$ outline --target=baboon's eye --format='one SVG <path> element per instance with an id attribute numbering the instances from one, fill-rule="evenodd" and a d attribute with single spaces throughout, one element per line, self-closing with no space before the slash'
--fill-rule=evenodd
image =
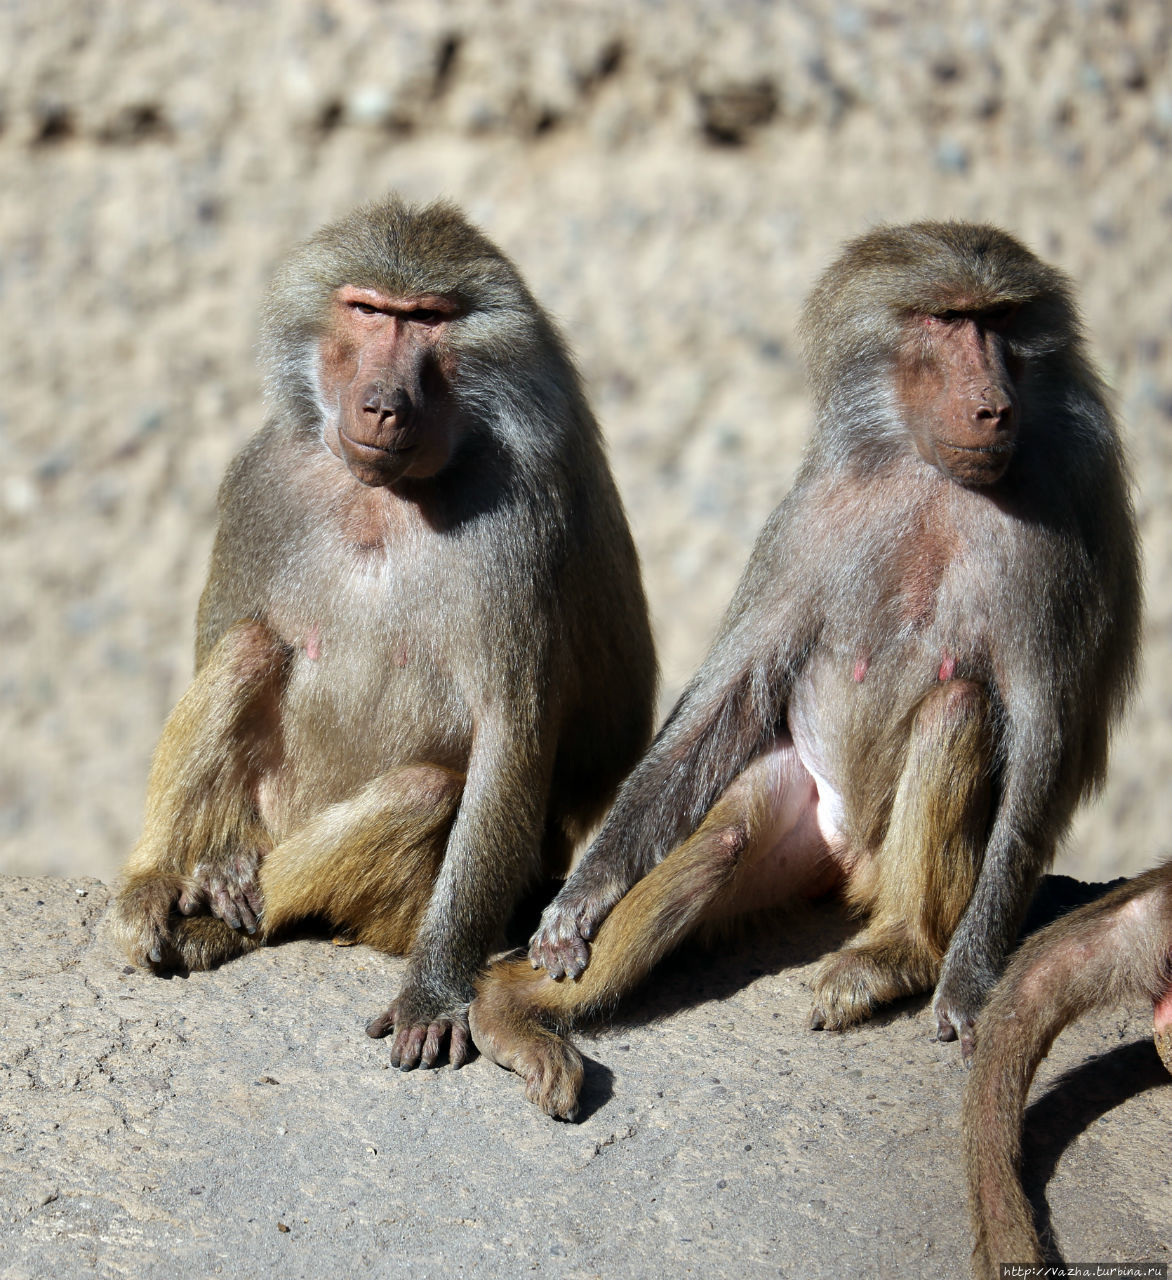
<path id="1" fill-rule="evenodd" d="M 1019 308 L 1017 304 L 1007 303 L 995 306 L 984 311 L 980 315 L 981 322 L 987 326 L 998 330 L 1003 329 L 1011 324 L 1018 314 Z"/>

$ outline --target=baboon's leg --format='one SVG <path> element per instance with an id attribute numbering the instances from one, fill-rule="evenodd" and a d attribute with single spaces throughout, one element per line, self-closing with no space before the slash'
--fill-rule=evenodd
<path id="1" fill-rule="evenodd" d="M 922 701 L 913 720 L 906 763 L 900 778 L 888 827 L 878 854 L 861 862 L 847 889 L 848 898 L 869 915 L 869 923 L 851 942 L 825 959 L 815 976 L 812 1026 L 837 1030 L 867 1018 L 879 1004 L 934 988 L 949 941 L 970 900 L 981 863 L 990 821 L 992 740 L 987 701 L 979 685 L 955 679 L 939 686 Z"/>
<path id="2" fill-rule="evenodd" d="M 272 843 L 257 813 L 254 796 L 257 773 L 268 765 L 276 745 L 278 702 L 289 651 L 265 625 L 243 620 L 228 629 L 213 649 L 168 720 L 155 753 L 149 780 L 144 829 L 124 868 L 122 887 L 112 913 L 111 929 L 124 949 L 139 964 L 171 962 L 171 921 L 181 895 L 197 893 L 196 867 L 210 867 L 228 877 L 247 878 Z"/>
<path id="3" fill-rule="evenodd" d="M 816 790 L 791 745 L 754 760 L 728 787 L 693 834 L 630 888 L 606 917 L 590 944 L 590 963 L 577 979 L 555 980 L 524 957 L 497 962 L 482 979 L 469 1014 L 473 1039 L 482 1054 L 523 1076 L 527 1096 L 551 1116 L 574 1117 L 583 1074 L 579 1053 L 554 1028 L 567 1029 L 574 1021 L 607 1008 L 645 976 L 657 962 L 699 924 L 738 897 L 738 878 L 753 874 L 757 864 L 784 850 L 776 864 L 791 866 L 795 885 L 806 880 L 809 863 L 827 852 L 815 822 Z"/>
<path id="4" fill-rule="evenodd" d="M 1172 1070 L 1167 1050 L 1172 1040 L 1172 861 L 1118 886 L 1102 898 L 1073 911 L 1027 939 L 1011 961 L 976 1023 L 975 1048 L 962 1111 L 962 1133 L 974 1237 L 974 1273 L 983 1280 L 995 1280 L 1003 1263 L 1042 1265 L 1043 1257 L 1031 1207 L 1020 1181 L 1023 1119 L 1031 1080 L 1061 1030 L 1083 1014 L 1130 1000 L 1153 1000 L 1157 1047 Z"/>
<path id="5" fill-rule="evenodd" d="M 463 775 L 438 766 L 414 765 L 391 769 L 345 801 L 327 807 L 266 854 L 259 871 L 261 906 L 258 932 L 253 937 L 209 916 L 197 915 L 172 920 L 171 948 L 180 966 L 189 969 L 206 968 L 261 945 L 287 927 L 307 917 L 319 917 L 348 930 L 356 940 L 397 955 L 408 951 L 428 904 L 463 788 Z"/>

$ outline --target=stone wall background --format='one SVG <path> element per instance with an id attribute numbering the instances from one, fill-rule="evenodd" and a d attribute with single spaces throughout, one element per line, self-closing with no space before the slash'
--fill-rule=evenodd
<path id="1" fill-rule="evenodd" d="M 215 489 L 225 464 L 262 420 L 253 354 L 260 297 L 283 249 L 353 203 L 395 186 L 410 198 L 454 197 L 514 258 L 578 351 L 644 560 L 669 702 L 701 657 L 762 520 L 790 484 L 809 419 L 794 328 L 801 297 L 842 240 L 881 220 L 955 216 L 1002 223 L 1076 278 L 1093 347 L 1116 396 L 1133 457 L 1149 587 L 1145 679 L 1101 801 L 1080 819 L 1061 866 L 1083 876 L 1138 869 L 1169 850 L 1167 780 L 1172 759 L 1172 493 L 1172 74 L 1172 16 L 1160 0 L 1020 3 L 636 0 L 595 3 L 321 0 L 179 3 L 175 0 L 8 0 L 0 23 L 0 871 L 112 875 L 136 834 L 150 753 L 164 717 L 189 678 L 192 621 L 213 529 Z"/>

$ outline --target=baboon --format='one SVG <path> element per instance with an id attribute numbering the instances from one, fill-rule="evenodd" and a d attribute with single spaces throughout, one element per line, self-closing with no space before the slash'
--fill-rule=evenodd
<path id="1" fill-rule="evenodd" d="M 220 490 L 218 530 L 197 618 L 196 678 L 166 724 L 151 770 L 143 833 L 129 860 L 113 920 L 131 958 L 158 967 L 205 968 L 264 943 L 303 917 L 320 917 L 365 943 L 412 958 L 404 988 L 368 1031 L 394 1035 L 390 1061 L 403 1068 L 433 1065 L 449 1032 L 448 1060 L 459 1066 L 467 1052 L 466 1011 L 478 972 L 526 885 L 542 870 L 564 874 L 574 842 L 584 837 L 651 736 L 655 664 L 637 558 L 596 425 L 566 347 L 508 259 L 449 204 L 413 208 L 393 197 L 363 208 L 320 231 L 292 254 L 277 274 L 264 311 L 262 346 L 271 419 L 233 463 Z"/>
<path id="2" fill-rule="evenodd" d="M 793 489 L 767 521 L 709 654 L 619 794 L 595 841 L 544 914 L 526 960 L 497 965 L 480 987 L 472 1033 L 482 1052 L 526 1077 L 528 1095 L 553 1114 L 573 1113 L 581 1074 L 577 1053 L 550 1030 L 614 1000 L 699 921 L 838 887 L 867 925 L 821 965 L 814 984 L 813 1027 L 842 1028 L 868 1016 L 879 1003 L 933 988 L 937 1033 L 971 1051 L 973 1022 L 1005 959 L 1033 890 L 1078 802 L 1103 780 L 1110 730 L 1134 681 L 1140 613 L 1138 553 L 1126 465 L 1102 387 L 1087 358 L 1068 281 L 999 229 L 959 222 L 880 228 L 850 243 L 813 289 L 802 320 L 817 423 Z"/>
<path id="3" fill-rule="evenodd" d="M 1050 925 L 1023 944 L 990 996 L 976 1031 L 976 1044 L 964 1099 L 963 1136 L 974 1237 L 974 1270 L 981 1279 L 998 1277 L 1000 1263 L 1044 1264 L 1030 1206 L 1019 1180 L 1022 1124 L 1028 1090 L 1038 1066 L 1060 1032 L 1080 1015 L 1130 999 L 1152 999 L 1154 1006 L 1154 1035 L 1161 1058 L 1172 1073 L 1172 861 L 1165 862 Z"/>

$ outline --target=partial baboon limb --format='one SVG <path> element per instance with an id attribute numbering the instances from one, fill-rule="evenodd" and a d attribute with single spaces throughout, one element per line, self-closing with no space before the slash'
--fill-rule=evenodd
<path id="1" fill-rule="evenodd" d="M 1172 860 L 1129 881 L 1027 939 L 994 990 L 976 1028 L 976 1045 L 964 1098 L 963 1139 L 974 1235 L 974 1271 L 981 1280 L 994 1280 L 1002 1263 L 1042 1265 L 1043 1259 L 1030 1204 L 1020 1182 L 1022 1124 L 1029 1087 L 1038 1066 L 1063 1028 L 1082 1015 L 1130 999 L 1153 1000 L 1156 1044 L 1171 1072 L 1168 1044 L 1172 1038 Z"/>
<path id="2" fill-rule="evenodd" d="M 563 1036 L 575 1022 L 601 1013 L 644 977 L 654 964 L 696 926 L 727 912 L 830 887 L 825 874 L 835 854 L 817 827 L 815 783 L 791 745 L 756 758 L 715 803 L 696 832 L 630 889 L 601 924 L 590 945 L 590 964 L 575 980 L 555 981 L 523 960 L 495 965 L 481 981 L 473 1008 L 473 1038 L 485 1055 L 523 1076 L 528 1097 L 553 1116 L 573 1117 L 581 1081 L 581 1060 Z M 815 980 L 814 1025 L 840 1028 L 867 1016 L 877 1002 L 932 989 L 951 933 L 975 882 L 988 825 L 992 750 L 988 708 L 981 688 L 955 679 L 933 689 L 914 714 L 908 753 L 879 855 L 848 875 L 847 892 L 859 909 L 870 911 L 870 924 L 856 939 L 824 962 Z"/>
<path id="3" fill-rule="evenodd" d="M 261 884 L 266 905 L 265 930 L 274 933 L 310 915 L 347 928 L 357 941 L 397 955 L 409 951 L 427 907 L 464 787 L 463 775 L 439 766 L 401 766 L 366 785 L 356 796 L 318 811 L 305 826 L 279 844 L 262 863 Z"/>
<path id="4" fill-rule="evenodd" d="M 750 902 L 760 907 L 777 897 L 826 886 L 829 857 L 802 789 L 814 788 L 791 745 L 758 757 L 724 792 L 694 834 L 632 887 L 603 921 L 591 945 L 591 965 L 575 980 L 555 980 L 522 957 L 496 963 L 482 978 L 469 1014 L 473 1040 L 484 1055 L 523 1076 L 527 1096 L 549 1115 L 569 1119 L 575 1117 L 582 1080 L 582 1058 L 563 1035 L 575 1021 L 603 1012 L 646 976 L 653 966 L 701 923 Z"/>
<path id="5" fill-rule="evenodd" d="M 153 758 L 143 832 L 125 867 L 123 884 L 110 921 L 118 941 L 137 964 L 184 964 L 171 945 L 169 920 L 181 900 L 206 902 L 235 928 L 254 934 L 261 905 L 254 877 L 261 858 L 273 843 L 257 811 L 255 792 L 261 772 L 271 763 L 271 725 L 291 653 L 268 628 L 257 622 L 241 621 L 227 629 L 201 665 L 193 682 L 169 717 Z M 216 865 L 217 873 L 199 885 L 197 869 L 202 862 Z M 220 931 L 209 928 L 199 936 L 216 937 Z"/>
<path id="6" fill-rule="evenodd" d="M 643 978 L 660 958 L 677 945 L 731 883 L 750 838 L 750 812 L 744 798 L 725 793 L 693 836 L 650 872 L 620 902 L 603 923 L 593 943 L 594 961 L 578 981 L 555 981 L 520 957 L 492 969 L 472 1006 L 470 1024 L 474 1042 L 485 1056 L 522 1076 L 527 1097 L 551 1116 L 574 1119 L 583 1075 L 581 1059 L 574 1047 L 551 1028 L 567 1028 L 573 1018 L 599 1012 Z"/>
<path id="7" fill-rule="evenodd" d="M 867 926 L 843 948 L 825 959 L 814 978 L 814 1008 L 810 1022 L 814 1028 L 841 1029 L 869 1016 L 879 1004 L 934 988 L 950 939 L 969 902 L 979 872 L 991 814 L 993 747 L 987 700 L 979 684 L 954 679 L 932 690 L 915 713 L 906 759 L 879 852 L 847 882 L 847 897 L 853 907 L 868 916 Z"/>
<path id="8" fill-rule="evenodd" d="M 273 939 L 298 922 L 314 916 L 348 932 L 355 940 L 398 955 L 409 951 L 429 901 L 464 784 L 462 775 L 436 766 L 403 766 L 373 781 L 355 796 L 318 812 L 308 823 L 263 856 L 257 872 L 257 898 L 263 902 L 255 927 L 246 933 L 224 921 L 196 913 L 198 906 L 185 905 L 182 891 L 162 910 L 165 955 L 154 962 L 185 970 L 210 968 Z M 148 877 L 136 887 L 133 881 L 123 893 L 143 895 L 152 883 Z M 186 879 L 177 876 L 171 883 L 180 888 Z M 168 883 L 156 877 L 156 887 Z"/>

